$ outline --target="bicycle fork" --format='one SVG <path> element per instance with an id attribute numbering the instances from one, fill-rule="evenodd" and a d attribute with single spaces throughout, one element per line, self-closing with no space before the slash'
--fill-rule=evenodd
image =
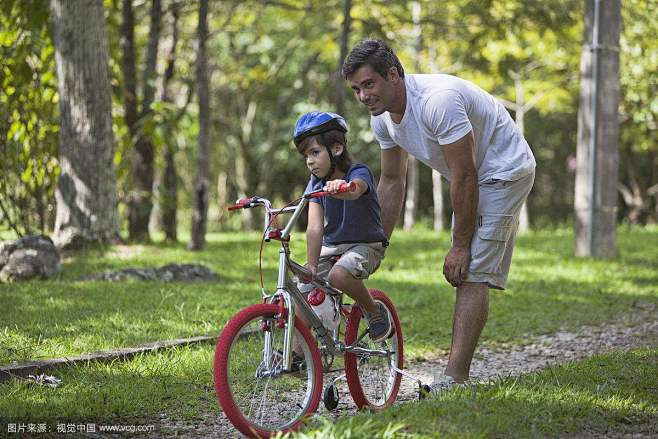
<path id="1" fill-rule="evenodd" d="M 287 266 L 288 252 L 287 243 L 284 243 L 279 252 L 279 268 L 277 284 L 277 297 L 283 298 L 287 312 L 283 337 L 283 360 L 279 370 L 287 371 L 291 370 L 292 365 L 294 334 L 294 326 L 297 304 L 300 304 L 300 312 L 316 333 L 317 337 L 329 349 L 332 354 L 334 353 L 334 344 L 330 333 L 319 318 L 307 303 L 303 295 L 293 282 L 287 282 L 288 276 Z M 269 366 L 272 362 L 272 347 L 273 343 L 271 331 L 266 331 L 265 335 L 264 358 L 264 364 Z M 270 371 L 270 373 L 275 373 L 278 371 Z"/>

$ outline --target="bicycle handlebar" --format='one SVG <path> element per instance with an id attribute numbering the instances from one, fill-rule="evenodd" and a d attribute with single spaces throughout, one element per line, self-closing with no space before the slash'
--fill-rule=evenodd
<path id="1" fill-rule="evenodd" d="M 265 242 L 274 239 L 284 241 L 288 241 L 291 230 L 294 225 L 311 198 L 317 198 L 338 193 L 353 192 L 358 188 L 355 182 L 341 184 L 337 191 L 332 193 L 322 190 L 316 191 L 306 194 L 294 202 L 280 209 L 273 209 L 270 200 L 256 196 L 249 198 L 238 199 L 235 204 L 228 206 L 228 210 L 232 211 L 240 209 L 245 209 L 260 206 L 265 207 L 265 213 L 263 233 Z M 293 213 L 291 218 L 283 229 L 279 229 L 275 221 L 276 217 L 282 213 Z M 293 207 L 292 204 L 302 200 Z"/>
<path id="2" fill-rule="evenodd" d="M 240 209 L 245 209 L 255 207 L 259 205 L 265 205 L 268 200 L 255 196 L 250 198 L 245 198 L 237 200 L 234 205 L 228 206 L 228 210 L 232 211 Z M 352 192 L 356 191 L 357 187 L 356 183 L 354 181 L 347 183 L 343 183 L 334 194 L 339 193 Z M 304 196 L 306 199 L 323 197 L 328 195 L 332 195 L 332 193 L 322 190 L 309 193 Z"/>
<path id="3" fill-rule="evenodd" d="M 252 197 L 250 198 L 246 198 L 237 200 L 235 204 L 228 206 L 228 210 L 232 211 L 234 210 L 250 208 L 255 206 L 257 201 L 258 201 L 258 197 Z"/>
<path id="4" fill-rule="evenodd" d="M 356 183 L 353 181 L 341 184 L 337 192 L 333 193 L 333 194 L 338 193 L 352 192 L 356 191 L 357 187 Z M 329 191 L 319 190 L 305 195 L 306 198 L 318 198 L 323 197 L 328 195 L 332 195 Z"/>

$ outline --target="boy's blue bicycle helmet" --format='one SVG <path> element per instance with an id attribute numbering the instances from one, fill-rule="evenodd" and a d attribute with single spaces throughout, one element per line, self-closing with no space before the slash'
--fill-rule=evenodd
<path id="1" fill-rule="evenodd" d="M 343 117 L 335 113 L 318 111 L 312 111 L 301 116 L 296 122 L 293 134 L 294 143 L 298 147 L 301 142 L 307 137 L 321 134 L 334 129 L 344 132 L 348 131 L 347 123 Z"/>

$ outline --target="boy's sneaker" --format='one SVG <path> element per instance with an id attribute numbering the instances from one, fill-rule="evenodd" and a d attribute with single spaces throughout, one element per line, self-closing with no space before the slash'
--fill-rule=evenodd
<path id="1" fill-rule="evenodd" d="M 432 384 L 430 386 L 430 394 L 437 394 L 441 392 L 450 390 L 454 388 L 465 387 L 467 383 L 459 383 L 455 381 L 453 377 L 440 373 L 434 375 L 434 379 Z"/>
<path id="2" fill-rule="evenodd" d="M 387 309 L 382 303 L 379 303 L 379 313 L 371 315 L 366 315 L 366 319 L 368 320 L 369 328 L 369 336 L 373 342 L 380 342 L 389 337 L 392 331 L 391 319 Z"/>

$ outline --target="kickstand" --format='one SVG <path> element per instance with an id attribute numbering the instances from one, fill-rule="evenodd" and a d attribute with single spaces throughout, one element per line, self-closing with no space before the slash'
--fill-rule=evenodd
<path id="1" fill-rule="evenodd" d="M 423 384 L 419 378 L 412 375 L 398 368 L 393 366 L 392 369 L 398 373 L 417 382 L 418 386 L 418 396 L 419 400 L 424 399 L 430 394 L 431 390 L 430 386 L 426 384 Z"/>

